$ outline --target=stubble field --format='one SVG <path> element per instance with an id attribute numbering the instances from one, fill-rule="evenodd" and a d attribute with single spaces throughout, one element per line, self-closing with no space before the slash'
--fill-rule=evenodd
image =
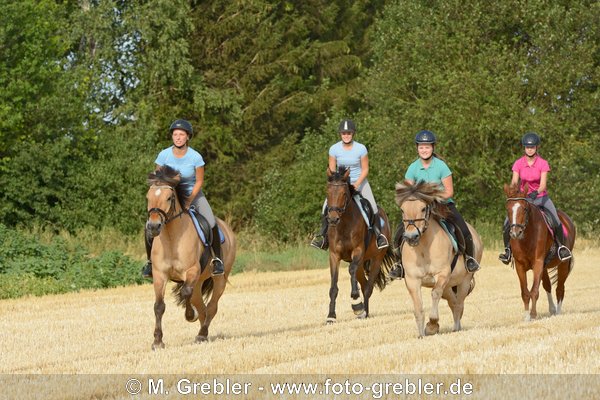
<path id="1" fill-rule="evenodd" d="M 526 394 L 544 398 L 562 398 L 569 393 L 585 398 L 600 391 L 600 285 L 598 269 L 600 249 L 582 247 L 575 250 L 575 268 L 567 282 L 562 315 L 549 317 L 546 293 L 542 291 L 538 305 L 539 318 L 531 322 L 523 322 L 523 308 L 515 271 L 496 260 L 496 250 L 485 252 L 474 292 L 467 298 L 461 332 L 452 332 L 452 317 L 445 301 L 440 302 L 441 335 L 418 339 L 411 301 L 403 282 L 393 282 L 383 292 L 375 291 L 371 301 L 371 317 L 366 320 L 356 320 L 350 308 L 347 264 L 343 263 L 337 309 L 338 323 L 325 325 L 328 307 L 329 269 L 264 273 L 245 273 L 232 276 L 210 330 L 208 344 L 193 344 L 200 324 L 185 322 L 182 308 L 177 308 L 169 295 L 163 323 L 165 350 L 151 351 L 154 323 L 152 286 L 148 285 L 43 297 L 0 301 L 1 356 L 0 373 L 5 398 L 37 398 L 43 388 L 45 398 L 130 398 L 123 386 L 130 376 L 169 377 L 166 383 L 190 376 L 233 378 L 260 381 L 280 377 L 290 381 L 302 376 L 305 381 L 313 379 L 380 379 L 387 382 L 422 377 L 441 380 L 472 379 L 476 388 L 471 398 L 527 398 Z M 261 391 L 238 398 L 271 398 Z M 377 398 L 371 392 L 369 397 L 356 394 L 334 398 Z M 152 398 L 142 378 L 142 398 Z M 430 290 L 424 290 L 426 311 L 430 303 Z M 292 396 L 286 398 L 317 398 Z M 388 394 L 387 398 L 402 397 Z"/>

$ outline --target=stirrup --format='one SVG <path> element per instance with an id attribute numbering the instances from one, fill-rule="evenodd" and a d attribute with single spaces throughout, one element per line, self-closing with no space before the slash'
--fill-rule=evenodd
<path id="1" fill-rule="evenodd" d="M 325 236 L 319 234 L 314 237 L 311 242 L 310 245 L 318 249 L 327 249 L 327 244 Z"/>
<path id="2" fill-rule="evenodd" d="M 216 276 L 223 275 L 224 273 L 224 268 L 223 261 L 219 258 L 218 257 L 214 257 L 211 262 L 213 271 L 212 272 L 212 276 Z"/>
<path id="3" fill-rule="evenodd" d="M 465 266 L 466 270 L 470 273 L 473 273 L 477 271 L 482 267 L 480 265 L 473 257 L 469 256 L 465 256 Z M 469 267 L 469 265 L 470 264 L 473 266 Z"/>
<path id="4" fill-rule="evenodd" d="M 389 247 L 389 243 L 385 235 L 381 234 L 377 237 L 376 242 L 377 248 L 380 250 Z M 379 239 L 382 238 L 385 242 L 385 243 L 381 245 L 379 243 Z"/>
<path id="5" fill-rule="evenodd" d="M 508 265 L 510 262 L 512 257 L 512 253 L 510 248 L 508 246 L 506 249 L 505 247 L 505 252 L 499 255 L 498 257 L 500 261 L 506 265 Z"/>
<path id="6" fill-rule="evenodd" d="M 557 251 L 557 254 L 561 262 L 569 259 L 572 258 L 572 252 L 564 245 L 560 245 Z M 567 251 L 567 256 L 563 257 L 561 257 L 561 250 L 563 250 L 563 249 Z"/>
<path id="7" fill-rule="evenodd" d="M 404 278 L 405 274 L 405 272 L 402 264 L 399 260 L 393 264 L 392 268 L 389 273 L 389 276 L 392 280 L 396 279 L 400 279 Z"/>

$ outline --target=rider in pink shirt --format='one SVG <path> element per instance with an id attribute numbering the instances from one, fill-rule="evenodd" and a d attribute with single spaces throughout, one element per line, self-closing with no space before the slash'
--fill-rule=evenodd
<path id="1" fill-rule="evenodd" d="M 520 143 L 524 146 L 524 156 L 516 160 L 512 168 L 513 174 L 511 185 L 519 184 L 522 192 L 527 184 L 528 190 L 526 194 L 530 202 L 550 213 L 556 225 L 554 233 L 559 246 L 558 251 L 558 255 L 561 261 L 568 259 L 572 257 L 571 251 L 564 245 L 564 238 L 562 224 L 559 218 L 555 207 L 547 192 L 547 173 L 551 170 L 548 162 L 540 156 L 537 151 L 541 141 L 539 137 L 536 133 L 530 132 L 524 135 Z M 499 259 L 506 264 L 510 263 L 511 257 L 510 240 L 508 226 L 508 219 L 504 221 L 503 236 L 505 248 L 505 252 L 499 255 Z"/>

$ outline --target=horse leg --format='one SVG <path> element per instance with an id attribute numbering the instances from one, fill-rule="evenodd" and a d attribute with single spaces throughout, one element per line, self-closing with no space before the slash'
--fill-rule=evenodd
<path id="1" fill-rule="evenodd" d="M 330 302 L 329 307 L 329 313 L 326 321 L 328 325 L 329 324 L 336 322 L 336 317 L 335 306 L 336 300 L 338 293 L 338 284 L 337 286 L 339 271 L 339 267 L 340 259 L 331 250 L 329 256 L 330 269 L 331 281 L 329 293 Z"/>
<path id="2" fill-rule="evenodd" d="M 548 300 L 549 310 L 550 315 L 555 315 L 556 313 L 556 307 L 553 300 L 551 288 L 551 282 L 549 276 L 548 271 L 545 267 L 542 272 L 542 283 L 543 287 L 546 292 Z"/>
<path id="3" fill-rule="evenodd" d="M 433 335 L 439 333 L 439 302 L 443 294 L 446 285 L 448 281 L 448 277 L 441 274 L 439 274 L 436 280 L 435 286 L 432 290 L 432 303 L 431 305 L 429 322 L 427 324 L 425 328 L 425 333 L 428 335 Z"/>
<path id="4" fill-rule="evenodd" d="M 226 278 L 222 275 L 216 277 L 212 277 L 213 281 L 213 289 L 212 294 L 210 300 L 206 306 L 205 318 L 200 322 L 201 324 L 200 330 L 196 338 L 196 343 L 204 342 L 208 340 L 208 332 L 210 324 L 213 319 L 216 315 L 218 310 L 218 304 L 219 300 L 223 293 L 226 285 Z"/>
<path id="5" fill-rule="evenodd" d="M 163 336 L 162 325 L 162 318 L 164 314 L 166 306 L 165 307 L 164 297 L 166 286 L 166 279 L 162 276 L 156 276 L 159 274 L 155 274 L 153 278 L 153 283 L 155 294 L 155 299 L 154 308 L 155 318 L 154 341 L 152 345 L 152 350 L 163 349 L 165 346 L 162 340 Z"/>
<path id="6" fill-rule="evenodd" d="M 360 296 L 360 291 L 358 285 L 357 272 L 361 263 L 362 254 L 360 251 L 356 252 L 356 250 L 353 254 L 352 260 L 349 266 L 349 270 L 351 285 L 351 298 L 352 308 L 356 316 L 363 314 L 364 312 L 364 305 L 362 300 Z"/>
<path id="7" fill-rule="evenodd" d="M 423 304 L 421 296 L 421 281 L 422 280 L 406 276 L 405 279 L 405 283 L 411 297 L 413 301 L 414 311 L 418 334 L 418 337 L 421 338 L 425 335 L 424 324 L 424 319 Z"/>
<path id="8" fill-rule="evenodd" d="M 539 289 L 543 267 L 543 257 L 535 262 L 533 270 L 533 280 L 532 287 L 530 291 L 531 305 L 531 319 L 537 319 L 537 301 L 539 297 Z"/>
<path id="9" fill-rule="evenodd" d="M 199 319 L 199 314 L 197 308 L 192 304 L 191 299 L 193 293 L 193 289 L 198 280 L 200 268 L 199 265 L 195 265 L 195 266 L 189 269 L 186 274 L 186 279 L 184 285 L 181 289 L 181 295 L 185 302 L 185 317 L 188 322 L 194 322 Z"/>
<path id="10" fill-rule="evenodd" d="M 565 290 L 565 282 L 570 272 L 571 266 L 570 264 L 574 261 L 572 258 L 560 263 L 558 267 L 557 274 L 557 286 L 556 290 L 557 304 L 556 315 L 560 314 L 564 298 Z"/>
<path id="11" fill-rule="evenodd" d="M 530 321 L 531 319 L 529 308 L 530 293 L 527 287 L 527 280 L 526 271 L 523 265 L 516 263 L 516 270 L 518 275 L 520 286 L 521 291 L 521 295 L 524 305 L 524 321 Z"/>
<path id="12" fill-rule="evenodd" d="M 357 278 L 362 294 L 363 302 L 359 303 L 355 310 L 354 303 L 352 307 L 358 319 L 368 318 L 368 300 L 372 292 L 372 288 L 369 281 L 366 277 L 364 270 L 361 267 L 357 272 Z"/>

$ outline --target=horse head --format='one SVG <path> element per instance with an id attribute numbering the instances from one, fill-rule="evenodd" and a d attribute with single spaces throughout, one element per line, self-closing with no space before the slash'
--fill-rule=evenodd
<path id="1" fill-rule="evenodd" d="M 413 247 L 419 244 L 420 239 L 427 229 L 429 225 L 429 220 L 432 215 L 437 218 L 442 218 L 448 214 L 447 208 L 443 204 L 444 200 L 442 196 L 443 190 L 435 183 L 418 182 L 414 184 L 404 180 L 404 183 L 396 183 L 396 194 L 395 199 L 402 212 L 402 222 L 405 228 L 403 236 L 406 242 Z"/>
<path id="2" fill-rule="evenodd" d="M 526 184 L 523 191 L 519 190 L 518 185 L 512 185 L 504 184 L 504 190 L 506 197 L 506 210 L 509 223 L 509 234 L 512 239 L 520 240 L 524 238 L 525 232 L 529 218 L 530 209 L 530 205 L 526 195 L 529 186 Z"/>
<path id="3" fill-rule="evenodd" d="M 153 237 L 158 236 L 164 226 L 174 218 L 182 214 L 183 210 L 176 214 L 179 207 L 176 189 L 181 177 L 178 171 L 168 166 L 163 166 L 148 175 L 148 179 L 149 189 L 147 193 L 147 198 L 148 204 L 147 208 L 148 212 L 148 218 L 146 224 L 146 231 Z"/>
<path id="4" fill-rule="evenodd" d="M 337 171 L 331 171 L 328 167 L 327 172 L 328 181 L 327 188 L 327 220 L 330 226 L 334 226 L 338 224 L 351 199 L 351 191 L 349 178 L 350 170 L 344 167 L 338 167 Z"/>

